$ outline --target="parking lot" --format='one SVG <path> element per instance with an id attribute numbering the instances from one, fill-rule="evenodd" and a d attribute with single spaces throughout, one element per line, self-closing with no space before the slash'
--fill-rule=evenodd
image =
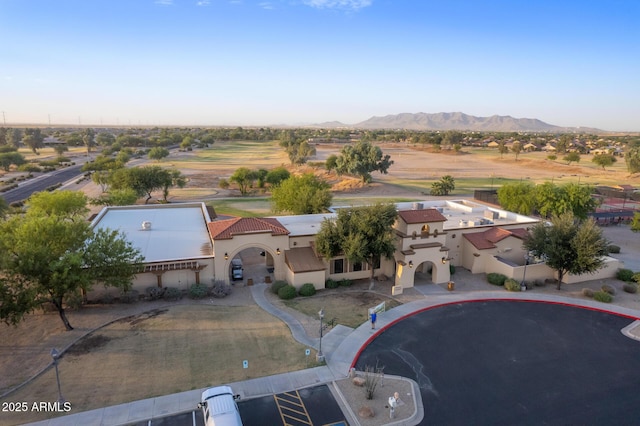
<path id="1" fill-rule="evenodd" d="M 283 426 L 287 425 L 296 426 L 344 426 L 348 425 L 340 408 L 327 385 L 320 385 L 273 395 L 239 401 L 238 406 L 244 426 Z M 199 409 L 179 414 L 131 424 L 131 426 L 204 426 L 203 414 Z"/>

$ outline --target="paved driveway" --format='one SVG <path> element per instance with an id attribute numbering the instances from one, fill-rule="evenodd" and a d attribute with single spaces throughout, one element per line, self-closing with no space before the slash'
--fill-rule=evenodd
<path id="1" fill-rule="evenodd" d="M 388 328 L 366 347 L 357 361 L 356 368 L 363 371 L 366 365 L 384 364 L 386 373 L 412 378 L 420 384 L 425 413 L 423 424 L 469 424 L 496 425 L 529 424 L 637 424 L 640 414 L 637 394 L 640 387 L 640 369 L 637 365 L 640 355 L 640 343 L 623 335 L 620 330 L 631 323 L 632 319 L 601 312 L 557 304 L 507 301 L 484 301 L 452 304 L 427 310 L 406 318 Z"/>

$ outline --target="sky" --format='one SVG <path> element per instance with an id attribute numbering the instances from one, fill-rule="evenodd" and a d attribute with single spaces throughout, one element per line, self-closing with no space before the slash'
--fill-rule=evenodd
<path id="1" fill-rule="evenodd" d="M 98 125 L 268 126 L 309 124 L 335 121 L 353 125 L 374 116 L 404 113 L 461 112 L 475 116 L 508 115 L 518 118 L 536 118 L 557 126 L 593 127 L 611 131 L 640 131 L 640 0 L 123 0 L 0 0 L 0 110 L 5 124 L 35 123 Z"/>

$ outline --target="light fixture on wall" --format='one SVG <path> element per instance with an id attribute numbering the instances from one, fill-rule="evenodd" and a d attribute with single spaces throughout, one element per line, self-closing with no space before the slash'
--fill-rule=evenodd
<path id="1" fill-rule="evenodd" d="M 409 268 L 413 268 L 413 262 L 411 259 L 408 264 Z"/>
<path id="2" fill-rule="evenodd" d="M 281 254 L 281 252 L 279 248 L 276 249 L 276 254 L 279 255 Z"/>
<path id="3" fill-rule="evenodd" d="M 443 263 L 441 264 L 446 264 L 447 260 L 448 261 L 452 259 L 447 257 L 442 257 L 441 262 Z"/>
<path id="4" fill-rule="evenodd" d="M 225 260 L 228 260 L 229 257 L 227 252 L 225 252 L 224 257 Z"/>

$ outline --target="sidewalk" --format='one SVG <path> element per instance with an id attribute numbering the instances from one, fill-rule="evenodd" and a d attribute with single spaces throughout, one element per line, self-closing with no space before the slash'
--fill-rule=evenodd
<path id="1" fill-rule="evenodd" d="M 325 366 L 233 383 L 229 384 L 244 399 L 253 398 L 336 381 L 347 377 L 353 362 L 362 347 L 384 328 L 408 315 L 443 304 L 479 300 L 521 300 L 571 304 L 597 310 L 603 310 L 635 318 L 640 318 L 640 312 L 634 299 L 625 306 L 614 304 L 605 304 L 575 296 L 581 292 L 571 289 L 563 291 L 547 288 L 526 292 L 509 292 L 500 289 L 488 290 L 484 277 L 475 276 L 466 271 L 460 271 L 456 276 L 456 289 L 448 292 L 445 285 L 417 284 L 414 290 L 422 295 L 415 300 L 399 306 L 378 316 L 378 329 L 373 332 L 367 322 L 356 329 L 338 325 L 325 335 L 322 342 L 326 362 Z M 203 389 L 199 389 L 75 414 L 31 424 L 41 426 L 74 425 L 99 425 L 112 426 L 128 424 L 192 410 L 196 407 Z M 318 349 L 319 339 L 309 337 L 298 320 L 289 314 L 276 308 L 265 296 L 266 284 L 257 284 L 250 289 L 253 299 L 262 309 L 283 320 L 289 327 L 295 339 L 305 345 Z M 415 411 L 408 419 L 397 419 L 397 424 L 416 424 L 421 421 L 423 414 L 418 387 L 414 384 L 414 392 L 417 398 Z M 345 401 L 336 398 L 351 425 L 359 425 L 353 414 L 358 408 L 344 406 Z M 624 330 L 625 335 L 640 340 L 640 321 L 631 322 Z M 594 282 L 586 285 L 596 287 L 601 283 Z M 381 424 L 385 424 L 386 418 L 380 418 Z"/>

